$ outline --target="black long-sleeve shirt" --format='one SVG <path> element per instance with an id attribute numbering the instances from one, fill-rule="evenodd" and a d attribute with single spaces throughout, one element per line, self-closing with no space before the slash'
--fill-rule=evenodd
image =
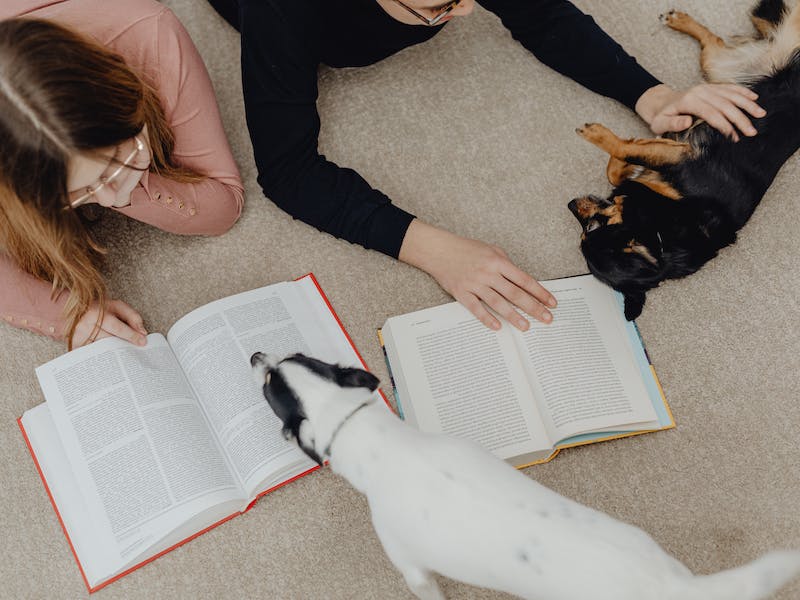
<path id="1" fill-rule="evenodd" d="M 338 166 L 318 153 L 319 116 L 317 112 L 317 71 L 320 64 L 336 67 L 364 66 L 377 62 L 405 48 L 429 40 L 445 26 L 430 27 L 403 24 L 387 14 L 375 0 L 237 0 L 210 0 L 217 10 L 241 32 L 243 86 L 246 114 L 261 186 L 266 196 L 294 217 L 331 234 L 397 258 L 412 215 L 394 205 L 384 193 L 372 188 L 356 171 Z M 659 83 L 598 26 L 593 19 L 565 0 L 478 0 L 481 5 L 499 16 L 514 38 L 547 65 L 592 90 L 633 108 L 640 95 L 647 89 Z"/>

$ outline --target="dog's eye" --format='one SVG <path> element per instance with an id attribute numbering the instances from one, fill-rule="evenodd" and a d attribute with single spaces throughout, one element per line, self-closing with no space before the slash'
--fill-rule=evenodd
<path id="1" fill-rule="evenodd" d="M 592 219 L 587 222 L 586 228 L 586 232 L 591 232 L 600 227 L 600 225 L 599 221 L 595 219 Z"/>

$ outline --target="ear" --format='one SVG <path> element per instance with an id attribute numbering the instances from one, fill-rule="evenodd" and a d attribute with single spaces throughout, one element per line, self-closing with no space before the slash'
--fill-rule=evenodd
<path id="1" fill-rule="evenodd" d="M 642 311 L 645 301 L 646 296 L 644 290 L 637 290 L 633 291 L 624 291 L 624 313 L 627 320 L 632 321 L 639 317 Z"/>
<path id="2" fill-rule="evenodd" d="M 367 388 L 372 392 L 378 387 L 379 381 L 377 377 L 370 373 L 361 369 L 355 368 L 342 368 L 337 371 L 336 376 L 336 383 L 342 387 L 360 387 Z"/>

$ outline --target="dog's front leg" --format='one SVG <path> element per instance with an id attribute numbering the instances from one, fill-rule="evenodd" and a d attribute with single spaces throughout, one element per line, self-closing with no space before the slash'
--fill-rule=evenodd
<path id="1" fill-rule="evenodd" d="M 420 569 L 415 567 L 405 568 L 396 565 L 401 572 L 411 592 L 420 600 L 447 600 L 442 592 L 432 573 Z"/>
<path id="2" fill-rule="evenodd" d="M 603 125 L 596 123 L 591 123 L 575 130 L 579 135 L 591 143 L 605 151 L 612 157 L 621 161 L 646 167 L 655 170 L 665 166 L 679 163 L 690 156 L 693 148 L 687 143 L 662 138 L 644 139 L 632 139 L 624 140 L 620 138 Z"/>

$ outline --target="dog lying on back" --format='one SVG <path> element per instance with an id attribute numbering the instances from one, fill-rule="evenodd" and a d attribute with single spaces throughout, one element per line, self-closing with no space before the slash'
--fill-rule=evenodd
<path id="1" fill-rule="evenodd" d="M 576 132 L 611 155 L 606 172 L 614 190 L 606 200 L 592 195 L 572 200 L 568 205 L 583 227 L 581 248 L 591 273 L 624 295 L 626 317 L 631 321 L 641 313 L 647 291 L 666 279 L 683 277 L 697 271 L 722 248 L 736 241 L 736 232 L 746 223 L 784 162 L 800 147 L 800 5 L 789 10 L 783 0 L 761 0 L 750 13 L 756 32 L 756 37 L 730 45 L 685 14 L 673 11 L 662 17 L 668 26 L 696 38 L 701 46 L 701 67 L 707 81 L 742 84 L 755 91 L 767 115 L 752 122 L 759 134 L 734 142 L 702 121 L 674 139 L 620 139 L 600 124 L 587 124 Z"/>
<path id="2" fill-rule="evenodd" d="M 251 358 L 254 375 L 272 409 L 283 423 L 283 433 L 320 465 L 327 459 L 332 469 L 367 496 L 376 532 L 389 558 L 400 571 L 412 592 L 422 600 L 439 600 L 444 598 L 432 574 L 436 573 L 477 586 L 499 590 L 534 600 L 755 600 L 767 597 L 800 570 L 800 552 L 774 552 L 740 568 L 708 576 L 696 576 L 662 549 L 645 532 L 554 493 L 468 440 L 421 432 L 405 424 L 376 399 L 377 378 L 362 369 L 339 367 L 297 354 L 280 361 L 257 352 Z"/>

